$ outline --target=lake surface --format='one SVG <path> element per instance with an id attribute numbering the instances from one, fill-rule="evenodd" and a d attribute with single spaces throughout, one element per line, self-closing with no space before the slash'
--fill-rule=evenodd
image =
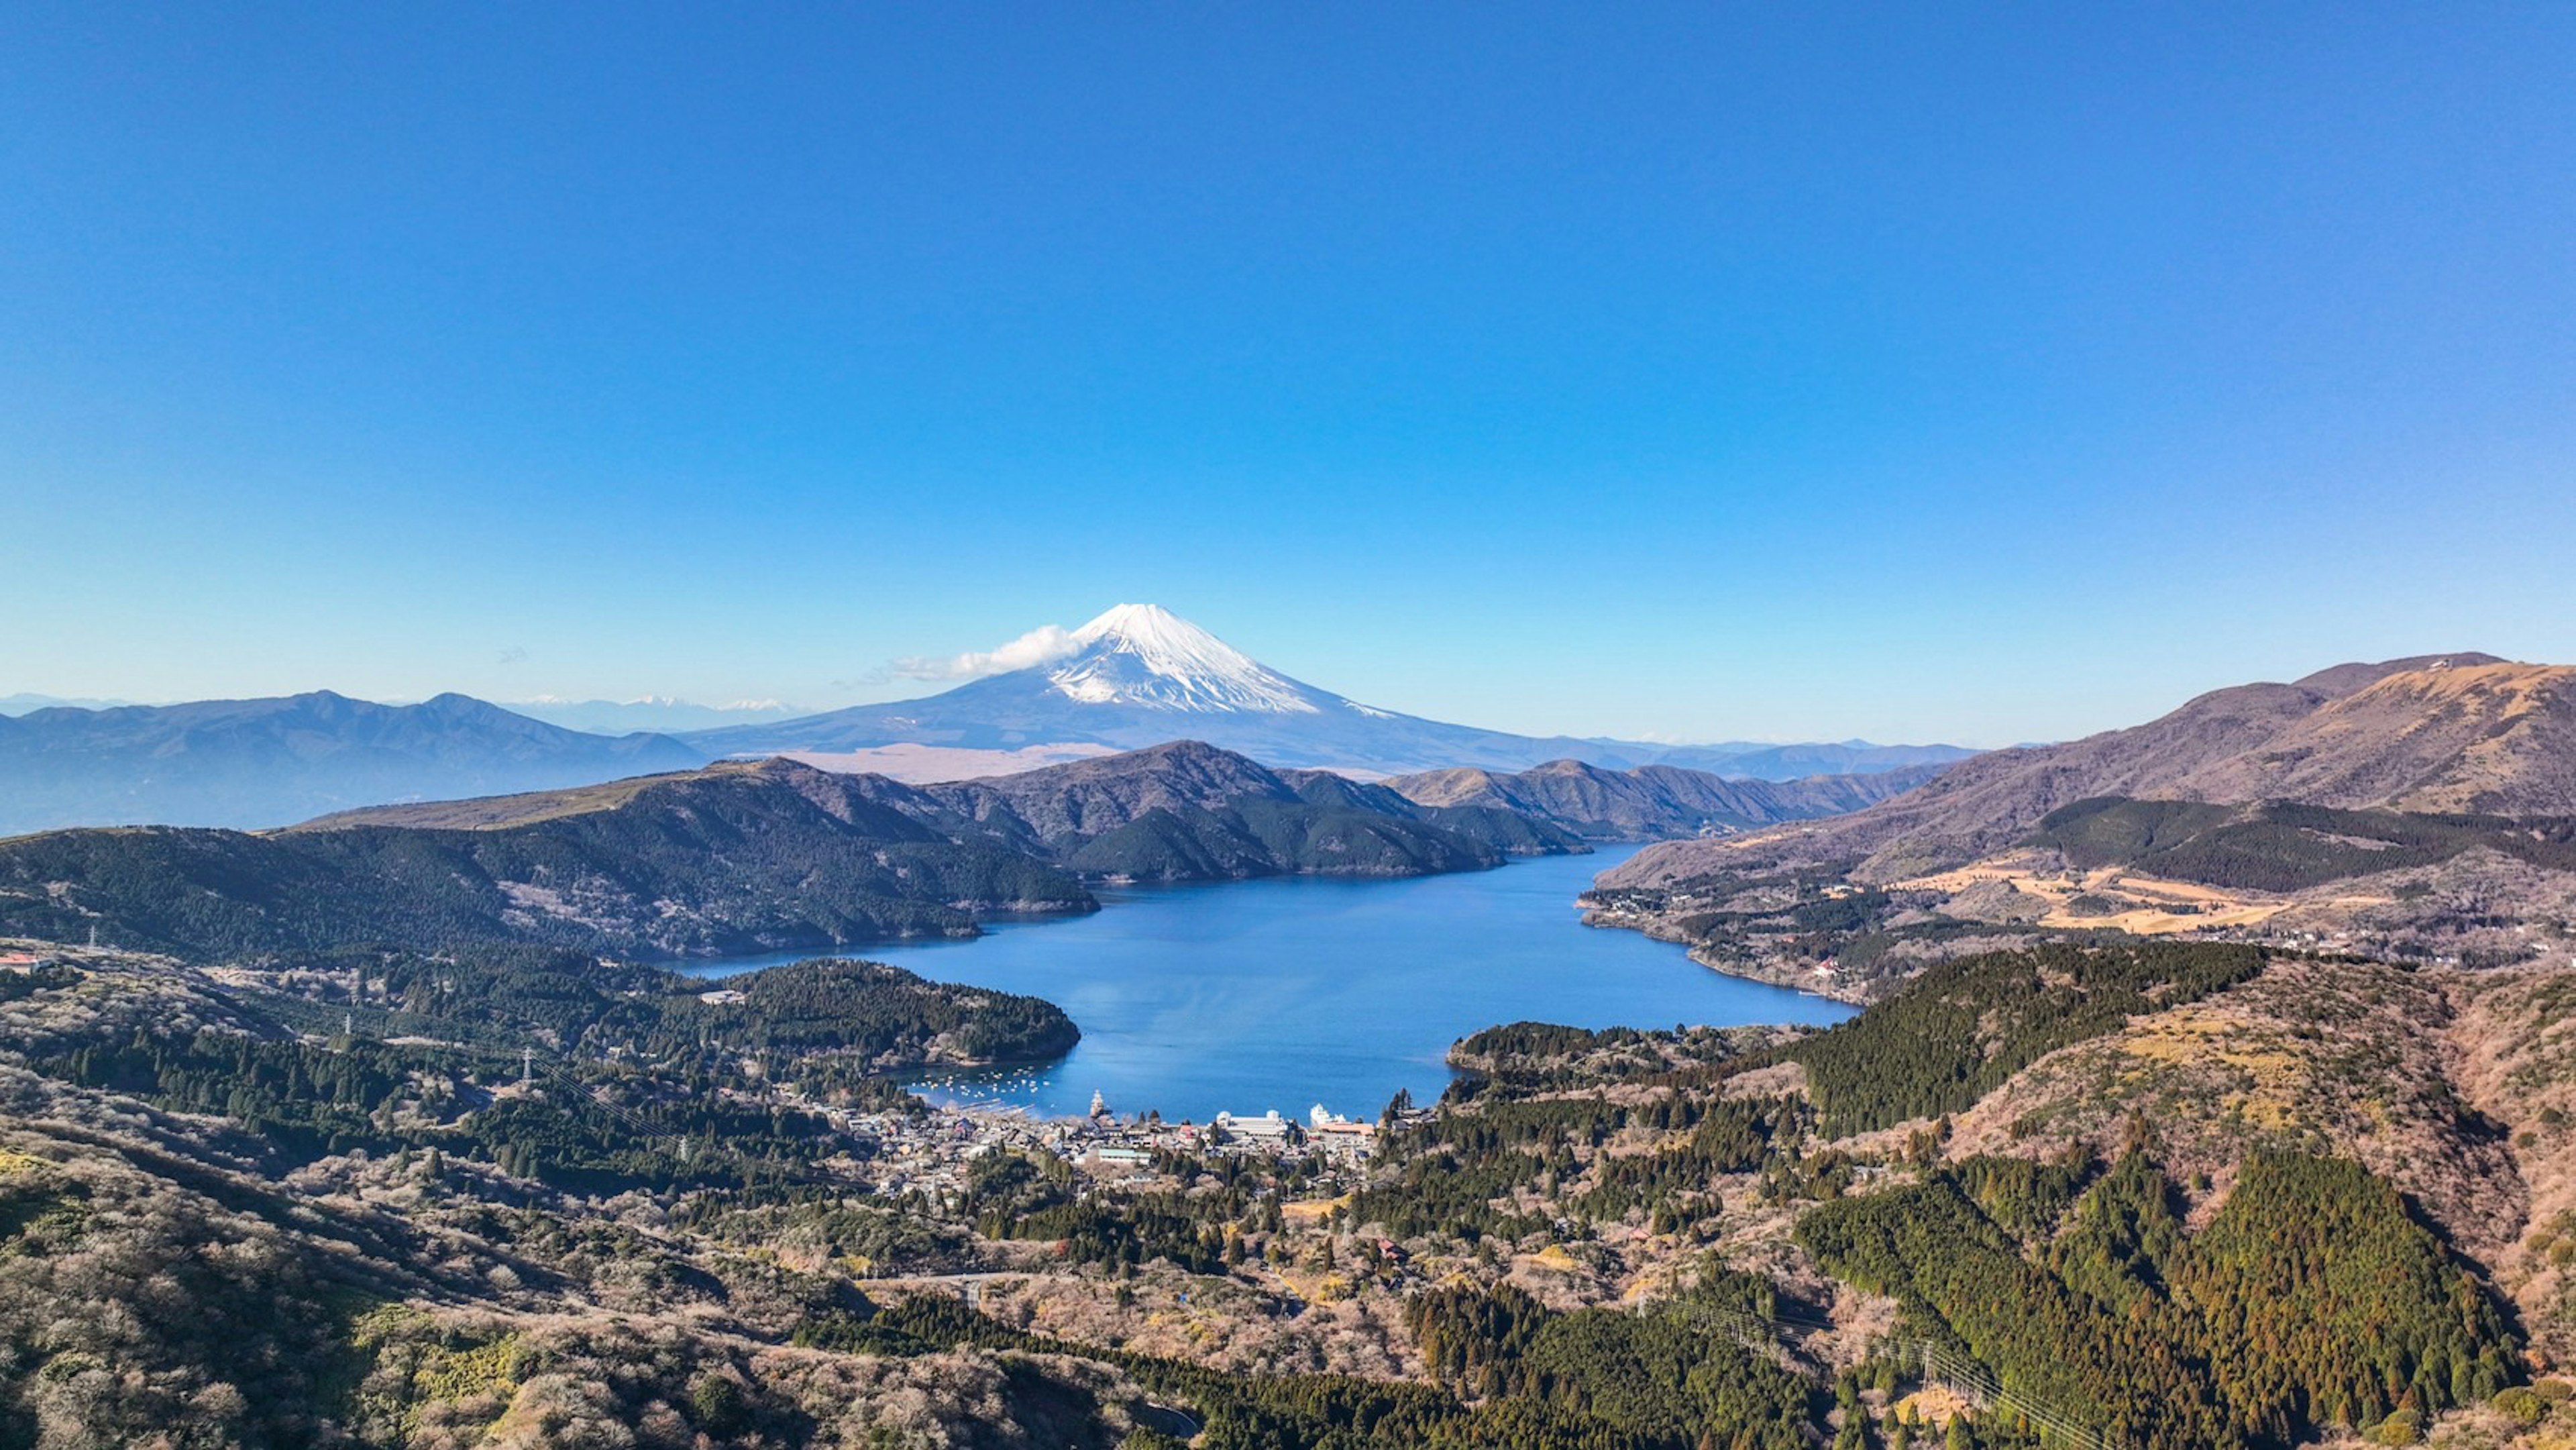
<path id="1" fill-rule="evenodd" d="M 1594 877 L 1638 849 L 1621 845 L 1586 856 L 1526 859 L 1495 870 L 1389 881 L 1295 877 L 1222 884 L 1098 891 L 1105 909 L 1090 916 L 992 924 L 979 940 L 878 945 L 857 953 L 931 978 L 1041 996 L 1065 1008 L 1084 1033 L 1074 1052 L 1046 1067 L 936 1076 L 913 1086 L 934 1103 L 1021 1107 L 1048 1116 L 1086 1113 L 1095 1090 L 1120 1114 L 1159 1109 L 1167 1119 L 1205 1121 L 1221 1110 L 1303 1116 L 1312 1104 L 1372 1120 L 1400 1087 L 1427 1105 L 1452 1078 L 1442 1058 L 1453 1040 L 1495 1023 L 1530 1019 L 1583 1026 L 1839 1022 L 1855 1010 L 1827 999 L 1722 975 L 1691 962 L 1682 948 L 1627 931 L 1585 928 L 1572 902 Z M 716 978 L 815 955 L 807 952 L 696 964 L 690 974 Z"/>

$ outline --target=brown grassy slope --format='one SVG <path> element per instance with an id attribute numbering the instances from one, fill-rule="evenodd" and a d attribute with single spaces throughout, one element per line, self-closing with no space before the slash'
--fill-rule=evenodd
<path id="1" fill-rule="evenodd" d="M 2448 990 L 2455 976 L 2379 965 L 2281 959 L 2248 982 L 2196 1003 L 2135 1018 L 2122 1030 L 2042 1057 L 1959 1117 L 1949 1149 L 1955 1157 L 1984 1151 L 2047 1158 L 2078 1142 L 2106 1158 L 2117 1154 L 2134 1114 L 2155 1134 L 2159 1156 L 2178 1174 L 2205 1173 L 2223 1190 L 2231 1167 L 2253 1148 L 2279 1148 L 2354 1157 L 2413 1197 L 2453 1242 L 2485 1262 L 2505 1253 L 2519 1237 L 2531 1203 L 2517 1163 L 2495 1121 L 2470 1107 L 2455 1084 L 2463 1065 L 2462 1031 Z"/>
<path id="2" fill-rule="evenodd" d="M 2242 801 L 2298 798 L 2339 806 L 2576 812 L 2576 669 L 2511 664 L 2477 653 L 2337 666 L 2291 684 L 2253 684 L 2210 692 L 2155 721 L 2059 745 L 1993 752 L 1963 762 L 1919 789 L 1827 825 L 1785 827 L 1736 842 L 1685 842 L 1651 848 L 1603 877 L 1606 886 L 1663 886 L 1744 863 L 1860 860 L 1859 878 L 1886 882 L 1964 864 L 2021 842 L 2050 811 L 2096 796 Z"/>
<path id="3" fill-rule="evenodd" d="M 2561 813 L 2576 803 L 2576 667 L 2501 663 L 2394 674 L 2353 695 L 2330 701 L 2259 748 L 2199 771 L 2179 782 L 2172 794 L 2216 801 L 2288 799 L 2340 807 L 2385 806 L 2403 810 L 2529 814 Z"/>
<path id="4" fill-rule="evenodd" d="M 2455 1005 L 2451 1035 L 2459 1050 L 2458 1088 L 2466 1101 L 2512 1127 L 2509 1148 L 2529 1189 L 2529 1211 L 2494 1264 L 2499 1282 L 2519 1306 L 2535 1344 L 2562 1358 L 2576 1357 L 2576 972 L 2527 967 L 2509 971 L 2451 976 L 2446 985 Z"/>

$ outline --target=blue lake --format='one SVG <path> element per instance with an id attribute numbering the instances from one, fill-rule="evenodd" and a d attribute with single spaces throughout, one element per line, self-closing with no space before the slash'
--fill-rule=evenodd
<path id="1" fill-rule="evenodd" d="M 1452 1077 L 1442 1058 L 1453 1040 L 1492 1024 L 1530 1019 L 1585 1026 L 1839 1022 L 1854 1010 L 1825 998 L 1721 975 L 1691 962 L 1682 948 L 1626 932 L 1582 927 L 1573 898 L 1635 847 L 1612 847 L 1588 856 L 1529 859 L 1490 871 L 1390 881 L 1297 877 L 1212 885 L 1099 891 L 1105 909 L 1085 917 L 994 924 L 980 940 L 876 946 L 852 954 L 900 965 L 928 978 L 1041 996 L 1065 1008 L 1084 1033 L 1073 1053 L 1045 1067 L 934 1077 L 914 1087 L 935 1102 L 1017 1106 L 1045 1115 L 1080 1115 L 1098 1090 L 1116 1111 L 1205 1121 L 1216 1112 L 1304 1114 L 1311 1104 L 1372 1119 L 1400 1087 L 1429 1103 Z M 716 978 L 815 955 L 810 952 L 697 964 L 691 974 Z"/>

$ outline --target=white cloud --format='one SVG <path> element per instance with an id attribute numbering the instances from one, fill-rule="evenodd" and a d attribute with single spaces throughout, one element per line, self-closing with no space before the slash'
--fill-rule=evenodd
<path id="1" fill-rule="evenodd" d="M 964 653 L 947 658 L 911 658 L 894 661 L 889 670 L 897 677 L 921 680 L 964 680 L 1041 665 L 1075 652 L 1077 646 L 1073 632 L 1056 625 L 1044 625 L 988 651 Z"/>

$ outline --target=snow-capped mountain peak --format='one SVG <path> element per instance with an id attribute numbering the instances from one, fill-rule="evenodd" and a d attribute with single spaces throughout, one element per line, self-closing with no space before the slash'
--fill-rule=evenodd
<path id="1" fill-rule="evenodd" d="M 1073 652 L 1047 669 L 1052 688 L 1074 700 L 1089 704 L 1117 703 L 1182 712 L 1317 713 L 1316 692 L 1264 667 L 1210 633 L 1154 604 L 1121 604 L 1087 623 L 1072 634 Z"/>

